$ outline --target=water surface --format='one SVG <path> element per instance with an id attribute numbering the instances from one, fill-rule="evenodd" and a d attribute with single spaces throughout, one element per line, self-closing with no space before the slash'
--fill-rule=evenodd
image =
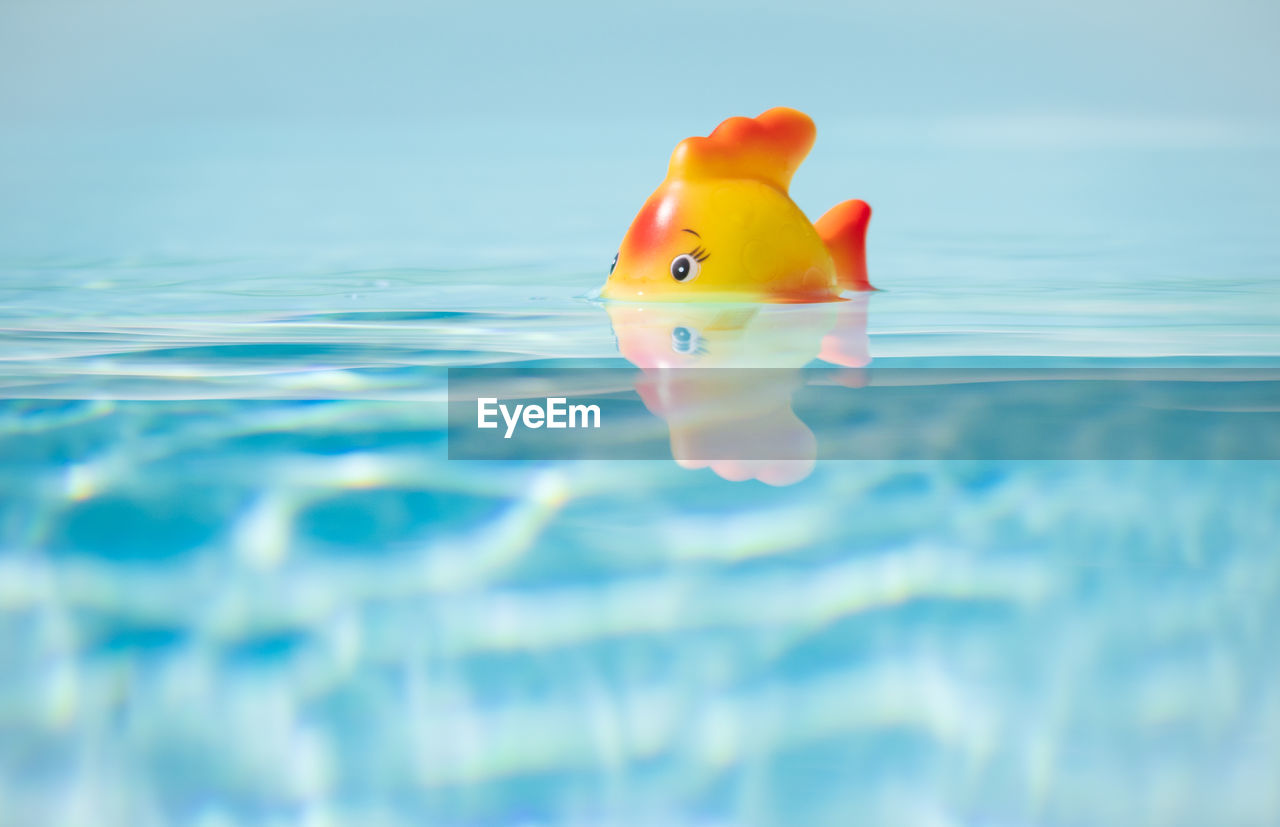
<path id="1" fill-rule="evenodd" d="M 1280 675 L 1271 632 L 1280 621 L 1280 475 L 1270 462 L 822 462 L 792 486 L 732 481 L 670 461 L 465 463 L 445 459 L 445 367 L 467 365 L 624 365 L 607 312 L 592 300 L 629 218 L 661 176 L 663 155 L 688 126 L 616 124 L 579 143 L 537 139 L 514 152 L 498 131 L 456 125 L 426 136 L 358 128 L 319 136 L 260 129 L 55 135 L 8 130 L 0 200 L 0 598 L 0 824 L 345 824 L 1274 824 L 1280 813 Z M 857 124 L 825 126 L 793 193 L 811 216 L 846 197 L 874 204 L 866 331 L 871 368 L 897 360 L 976 365 L 1007 358 L 1070 360 L 1072 364 L 1273 364 L 1280 355 L 1279 155 L 1265 146 L 991 146 L 954 136 L 871 136 Z"/>

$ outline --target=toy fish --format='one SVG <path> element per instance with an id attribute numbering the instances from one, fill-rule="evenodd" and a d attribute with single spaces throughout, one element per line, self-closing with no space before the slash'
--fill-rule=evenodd
<path id="1" fill-rule="evenodd" d="M 655 301 L 812 302 L 837 300 L 845 290 L 870 290 L 865 259 L 865 234 L 872 210 L 864 201 L 850 200 L 835 206 L 813 225 L 787 194 L 791 178 L 813 145 L 816 132 L 812 119 L 797 110 L 778 106 L 755 118 L 735 117 L 724 121 L 708 137 L 691 137 L 679 143 L 672 154 L 666 178 L 645 203 L 624 237 L 601 295 L 605 299 L 648 302 Z"/>

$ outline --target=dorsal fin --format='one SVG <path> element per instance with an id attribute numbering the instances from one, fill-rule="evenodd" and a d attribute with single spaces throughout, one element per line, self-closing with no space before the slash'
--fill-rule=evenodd
<path id="1" fill-rule="evenodd" d="M 813 146 L 816 130 L 813 121 L 804 113 L 785 107 L 775 107 L 755 118 L 735 117 L 725 120 L 708 137 L 690 137 L 679 143 L 672 154 L 667 175 L 668 179 L 745 178 L 758 180 L 775 187 L 785 193 L 795 172 Z"/>

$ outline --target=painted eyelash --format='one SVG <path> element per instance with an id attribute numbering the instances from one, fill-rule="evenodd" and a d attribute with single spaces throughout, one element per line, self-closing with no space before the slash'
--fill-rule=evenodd
<path id="1" fill-rule="evenodd" d="M 691 256 L 698 262 L 701 263 L 709 258 L 709 252 L 706 251 L 704 247 L 698 246 L 687 254 Z"/>

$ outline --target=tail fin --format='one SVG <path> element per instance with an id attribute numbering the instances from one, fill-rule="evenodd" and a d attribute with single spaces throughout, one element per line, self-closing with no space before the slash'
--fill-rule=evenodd
<path id="1" fill-rule="evenodd" d="M 865 250 L 865 237 L 872 210 L 864 201 L 850 200 L 841 203 L 832 208 L 815 223 L 815 228 L 827 247 L 834 261 L 839 284 L 842 288 L 852 290 L 874 290 L 868 280 Z"/>

